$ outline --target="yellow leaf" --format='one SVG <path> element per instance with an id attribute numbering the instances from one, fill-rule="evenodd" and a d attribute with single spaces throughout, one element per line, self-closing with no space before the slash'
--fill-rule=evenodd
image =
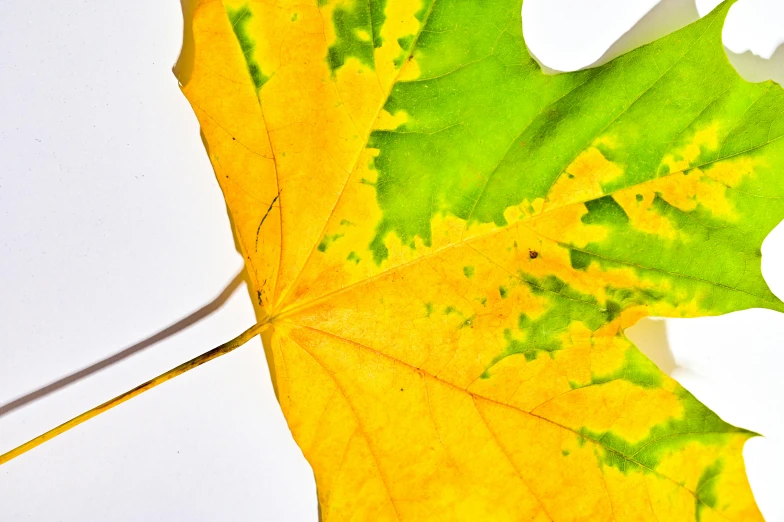
<path id="1" fill-rule="evenodd" d="M 520 0 L 320 0 L 316 1 L 202 0 L 192 7 L 192 49 L 186 50 L 178 70 L 184 92 L 194 108 L 250 274 L 276 392 L 293 435 L 315 472 L 322 520 L 748 521 L 761 519 L 745 477 L 741 453 L 750 432 L 728 425 L 645 358 L 622 332 L 642 317 L 712 315 L 755 306 L 783 309 L 761 279 L 758 245 L 784 214 L 783 184 L 775 175 L 784 162 L 781 88 L 770 84 L 750 84 L 737 77 L 723 54 L 720 34 L 728 3 L 695 24 L 596 69 L 552 77 L 543 74 L 528 53 L 521 33 Z"/>

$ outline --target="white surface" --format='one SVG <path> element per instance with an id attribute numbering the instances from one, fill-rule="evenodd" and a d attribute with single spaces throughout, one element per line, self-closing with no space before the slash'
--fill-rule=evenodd
<path id="1" fill-rule="evenodd" d="M 732 11 L 726 22 L 723 35 L 725 45 L 736 54 L 751 51 L 763 58 L 769 59 L 779 46 L 784 36 L 784 30 L 781 25 L 784 20 L 784 2 L 771 0 L 744 0 L 731 7 Z"/>
<path id="2" fill-rule="evenodd" d="M 168 326 L 213 299 L 242 266 L 235 252 L 224 205 L 199 136 L 197 123 L 170 70 L 180 49 L 182 20 L 176 0 L 141 0 L 129 3 L 91 1 L 30 3 L 22 0 L 0 1 L 0 157 L 4 158 L 0 179 L 0 405 L 112 354 Z M 239 350 L 160 387 L 0 467 L 0 519 L 11 521 L 193 521 L 234 520 L 315 521 L 317 517 L 313 476 L 290 437 L 272 390 L 258 339 Z M 670 343 L 677 366 L 673 375 L 727 420 L 768 435 L 749 444 L 746 451 L 749 473 L 760 504 L 769 521 L 784 521 L 784 506 L 776 494 L 784 484 L 777 470 L 784 468 L 784 396 L 779 379 L 783 363 L 784 315 L 756 310 L 716 318 L 668 321 Z M 242 288 L 220 311 L 189 329 L 93 377 L 0 418 L 1 452 L 235 335 L 255 321 L 248 298 Z M 610 45 L 654 4 L 654 0 L 526 0 L 526 21 L 529 42 L 542 62 L 561 71 L 582 67 L 600 58 Z M 776 0 L 746 0 L 732 10 L 724 38 L 731 50 L 769 56 L 784 35 Z M 778 228 L 763 246 L 764 273 L 774 291 L 784 297 L 784 229 Z M 563 27 L 570 14 L 584 16 L 583 22 Z"/>
<path id="3" fill-rule="evenodd" d="M 26 0 L 1 0 L 0 5 L 0 155 L 3 159 L 0 181 L 0 404 L 114 353 L 166 327 L 214 298 L 243 265 L 234 247 L 222 197 L 199 136 L 197 122 L 171 71 L 183 38 L 179 2 L 155 0 L 127 2 L 45 0 L 34 8 Z M 315 487 L 310 469 L 293 442 L 273 393 L 259 340 L 145 394 L 0 468 L 0 521 L 96 521 L 316 521 Z M 243 288 L 217 314 L 105 372 L 0 419 L 0 451 L 4 451 L 234 336 L 255 322 L 249 299 Z"/>

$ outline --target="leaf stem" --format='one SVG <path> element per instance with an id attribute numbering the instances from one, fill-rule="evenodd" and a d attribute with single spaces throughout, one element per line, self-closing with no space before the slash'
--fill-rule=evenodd
<path id="1" fill-rule="evenodd" d="M 167 381 L 185 373 L 205 363 L 228 353 L 241 346 L 257 335 L 266 327 L 270 325 L 269 320 L 255 324 L 233 339 L 194 358 L 154 378 L 95 407 L 48 431 L 5 453 L 0 456 L 0 465 L 5 463 L 17 457 L 96 416 L 113 408 Z"/>
<path id="2" fill-rule="evenodd" d="M 137 343 L 77 371 L 0 406 L 0 418 L 28 404 L 41 399 L 113 365 L 118 363 L 166 339 L 205 318 L 220 308 L 233 294 L 245 280 L 247 274 L 243 268 L 214 300 L 192 313 L 151 336 Z"/>

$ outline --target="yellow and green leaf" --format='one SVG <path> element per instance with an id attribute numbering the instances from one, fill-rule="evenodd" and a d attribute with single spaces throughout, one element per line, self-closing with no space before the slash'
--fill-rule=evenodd
<path id="1" fill-rule="evenodd" d="M 594 69 L 554 76 L 544 74 L 527 50 L 521 28 L 521 0 L 225 0 L 199 1 L 192 7 L 192 44 L 177 72 L 196 114 L 254 286 L 260 320 L 270 326 L 264 338 L 277 395 L 295 438 L 315 472 L 322 520 L 761 521 L 743 469 L 742 446 L 754 434 L 726 423 L 647 359 L 624 335 L 624 330 L 645 316 L 697 317 L 756 307 L 784 310 L 763 280 L 760 268 L 762 239 L 784 216 L 784 90 L 771 82 L 752 84 L 739 77 L 725 57 L 720 35 L 730 1 L 696 23 Z"/>

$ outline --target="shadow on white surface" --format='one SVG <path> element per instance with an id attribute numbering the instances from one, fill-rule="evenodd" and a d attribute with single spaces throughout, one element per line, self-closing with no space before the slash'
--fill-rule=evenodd
<path id="1" fill-rule="evenodd" d="M 44 163 L 43 154 L 13 133 L 1 148 L 10 160 L 7 172 L 30 183 L 42 181 L 30 195 L 14 196 L 27 207 L 46 209 L 37 213 L 20 210 L 20 220 L 30 224 L 28 250 L 0 260 L 3 270 L 48 299 L 14 301 L 14 307 L 33 317 L 68 318 L 48 325 L 52 332 L 36 332 L 37 322 L 12 324 L 17 309 L 3 316 L 9 329 L 30 329 L 29 348 L 2 355 L 3 386 L 29 390 L 41 375 L 80 374 L 90 368 L 72 369 L 66 361 L 119 356 L 88 350 L 106 335 L 114 347 L 145 334 L 111 324 L 132 315 L 142 324 L 152 324 L 155 317 L 180 317 L 182 306 L 138 306 L 151 296 L 176 294 L 189 304 L 204 298 L 186 290 L 210 280 L 224 281 L 236 269 L 235 258 L 221 259 L 217 277 L 202 260 L 207 252 L 229 250 L 230 232 L 220 217 L 223 203 L 198 136 L 198 125 L 178 92 L 149 110 L 147 104 L 175 82 L 167 67 L 165 80 L 149 63 L 175 53 L 178 41 L 163 50 L 144 45 L 165 40 L 177 20 L 170 4 L 163 10 L 158 2 L 139 2 L 129 14 L 97 5 L 49 9 L 28 26 L 27 3 L 11 0 L 4 7 L 23 14 L 9 16 L 8 49 L 32 49 L 9 66 L 8 86 L 27 89 L 22 103 L 6 94 L 8 108 L 24 107 L 4 120 L 20 127 L 41 120 L 28 137 L 52 135 L 46 153 L 57 154 L 58 163 Z M 0 491 L 4 491 L 4 514 L 16 520 L 222 520 L 312 520 L 316 515 L 313 477 L 290 438 L 270 386 L 259 342 L 168 385 L 165 393 L 149 393 L 122 408 L 0 470 Z M 627 333 L 653 361 L 729 421 L 769 436 L 749 443 L 746 453 L 750 477 L 759 502 L 770 521 L 784 520 L 780 499 L 784 438 L 779 372 L 784 329 L 782 315 L 756 310 L 722 317 L 668 321 L 644 320 Z M 4 418 L 3 442 L 35 435 L 60 415 L 76 413 L 95 405 L 96 399 L 125 389 L 192 355 L 183 345 L 201 352 L 253 318 L 246 297 L 224 292 L 228 304 L 202 325 L 226 330 L 212 333 L 178 322 L 120 353 L 137 353 L 157 341 L 167 345 L 138 357 L 123 356 L 122 372 L 101 372 L 78 387 L 58 386 L 59 393 Z M 626 28 L 589 27 L 587 34 L 559 35 L 557 16 L 544 21 L 567 56 L 582 43 L 597 51 L 590 61 L 601 63 L 670 31 L 705 13 L 703 2 L 667 0 L 644 15 L 650 0 L 637 1 L 638 22 L 611 45 Z M 782 79 L 784 52 L 780 47 L 769 61 L 747 52 L 727 55 L 748 80 Z M 784 262 L 784 236 L 777 228 L 763 247 L 766 276 L 774 290 Z M 133 178 L 155 168 L 172 186 L 142 185 Z M 128 245 L 162 260 L 143 265 L 137 258 L 119 259 Z M 66 308 L 57 298 L 70 293 L 86 303 L 101 300 L 109 305 Z M 42 263 L 45 253 L 36 241 L 73 263 L 67 266 Z M 53 95 L 51 78 L 36 78 L 39 57 L 58 82 Z M 100 271 L 109 266 L 125 280 L 101 294 L 112 280 Z M 117 136 L 138 148 L 132 155 L 106 137 Z M 57 271 L 57 282 L 73 280 L 73 286 L 53 286 L 43 275 Z M 82 228 L 105 218 L 113 226 L 86 228 L 83 239 L 75 238 Z M 200 208 L 199 213 L 167 214 L 167 198 L 174 209 Z M 93 131 L 109 113 L 120 125 Z M 211 246 L 175 255 L 171 252 L 207 242 Z M 73 324 L 81 320 L 95 332 L 93 338 Z M 172 134 L 188 136 L 187 145 L 178 145 Z M 14 190 L 13 181 L 3 180 L 5 193 Z M 62 223 L 85 208 L 93 212 Z M 105 251 L 94 244 L 96 236 L 106 243 Z M 554 64 L 542 46 L 542 61 Z M 208 236 L 203 231 L 211 226 L 220 230 Z M 58 251 L 60 236 L 70 243 Z M 594 44 L 601 36 L 609 47 Z"/>
<path id="2" fill-rule="evenodd" d="M 68 386 L 74 384 L 114 365 L 154 345 L 163 341 L 208 317 L 222 307 L 245 280 L 244 269 L 236 275 L 217 297 L 194 312 L 154 334 L 128 347 L 82 369 L 69 374 L 49 384 L 36 389 L 0 406 L 0 417 L 43 398 Z"/>
<path id="3" fill-rule="evenodd" d="M 667 324 L 666 320 L 644 318 L 630 328 L 625 331 L 628 338 L 650 359 L 667 375 L 671 375 L 676 366 L 675 359 L 669 344 L 667 336 Z"/>
<path id="4" fill-rule="evenodd" d="M 753 82 L 760 82 L 772 80 L 781 85 L 784 85 L 784 45 L 780 45 L 770 58 L 764 58 L 749 50 L 739 54 L 725 48 L 729 60 L 740 74 L 747 80 Z"/>

